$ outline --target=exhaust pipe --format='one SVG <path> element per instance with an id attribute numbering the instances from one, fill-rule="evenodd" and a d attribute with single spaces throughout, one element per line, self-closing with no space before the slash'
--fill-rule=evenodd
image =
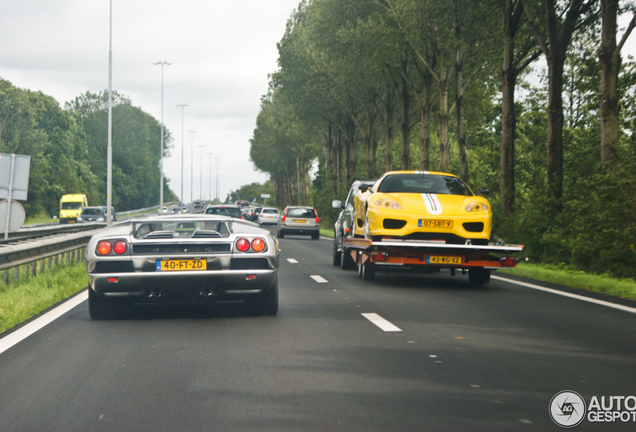
<path id="1" fill-rule="evenodd" d="M 162 293 L 159 287 L 156 287 L 152 288 L 148 287 L 144 289 L 144 294 L 146 298 L 158 298 L 162 296 Z"/>
<path id="2" fill-rule="evenodd" d="M 202 288 L 202 289 L 200 293 L 202 297 L 215 297 L 219 295 L 220 293 L 220 286 L 216 285 L 211 286 L 207 285 Z"/>

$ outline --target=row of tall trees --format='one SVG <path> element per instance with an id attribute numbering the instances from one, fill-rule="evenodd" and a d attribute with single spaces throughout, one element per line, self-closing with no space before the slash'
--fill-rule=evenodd
<path id="1" fill-rule="evenodd" d="M 270 173 L 280 205 L 312 202 L 329 216 L 328 202 L 344 193 L 354 179 L 374 179 L 386 171 L 396 169 L 438 170 L 456 173 L 473 187 L 489 186 L 496 213 L 496 233 L 510 241 L 525 242 L 532 257 L 582 266 L 581 256 L 589 257 L 585 263 L 596 265 L 592 257 L 602 254 L 608 257 L 602 265 L 618 275 L 636 275 L 636 271 L 620 269 L 626 261 L 636 264 L 636 236 L 623 237 L 620 260 L 614 238 L 605 238 L 608 222 L 597 226 L 587 235 L 568 225 L 574 220 L 589 217 L 581 226 L 592 226 L 593 212 L 577 213 L 574 203 L 599 200 L 593 214 L 608 217 L 622 234 L 630 230 L 616 218 L 615 204 L 636 212 L 634 202 L 616 184 L 635 171 L 631 118 L 633 93 L 632 64 L 622 61 L 620 53 L 634 26 L 634 19 L 623 32 L 618 32 L 617 16 L 633 16 L 629 3 L 609 0 L 305 0 L 290 19 L 279 47 L 279 70 L 271 76 L 270 92 L 264 98 L 252 140 L 252 160 L 257 168 Z M 310 165 L 319 168 L 312 191 L 303 195 L 303 177 Z M 598 240 L 585 251 L 577 250 L 577 240 L 586 235 Z"/>
<path id="2" fill-rule="evenodd" d="M 106 205 L 107 97 L 106 91 L 96 94 L 87 93 L 66 104 L 63 110 L 55 99 L 42 93 L 18 88 L 7 81 L 0 79 L 0 153 L 31 155 L 28 201 L 22 202 L 28 216 L 55 215 L 59 212 L 59 200 L 63 194 L 76 193 L 87 194 L 90 205 Z M 132 104 L 128 98 L 115 93 L 113 113 L 113 204 L 117 211 L 156 205 L 159 200 L 159 182 L 160 124 L 151 116 Z M 166 202 L 177 199 L 165 183 Z M 164 156 L 168 156 L 170 134 L 165 132 L 167 144 Z"/>

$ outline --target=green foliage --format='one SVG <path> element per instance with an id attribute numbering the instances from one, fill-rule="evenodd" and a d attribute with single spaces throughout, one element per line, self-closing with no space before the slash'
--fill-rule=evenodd
<path id="1" fill-rule="evenodd" d="M 460 122 L 456 115 L 455 59 L 461 59 L 464 85 L 463 100 L 469 184 L 473 190 L 488 188 L 494 213 L 493 233 L 511 243 L 524 243 L 526 256 L 548 263 L 565 263 L 575 269 L 636 278 L 634 218 L 636 190 L 632 182 L 636 172 L 636 65 L 624 61 L 619 79 L 623 136 L 620 143 L 621 166 L 608 173 L 600 168 L 599 88 L 601 75 L 598 62 L 599 20 L 593 12 L 586 15 L 569 45 L 563 78 L 564 121 L 563 138 L 564 183 L 561 203 L 546 202 L 548 116 L 547 77 L 541 75 L 538 87 L 521 81 L 517 83 L 515 147 L 514 151 L 515 213 L 504 218 L 501 211 L 500 183 L 502 131 L 501 68 L 503 57 L 501 2 L 494 0 L 461 1 L 457 0 L 304 0 L 291 18 L 279 46 L 279 70 L 272 75 L 269 94 L 264 98 L 252 141 L 251 157 L 255 167 L 270 174 L 280 207 L 309 198 L 328 227 L 339 213 L 331 208 L 332 199 L 343 199 L 352 181 L 374 179 L 388 169 L 401 169 L 403 148 L 410 153 L 411 170 L 420 167 L 420 140 L 426 83 L 431 82 L 429 98 L 429 170 L 436 170 L 441 160 L 439 141 L 447 127 L 440 120 L 449 119 L 450 161 L 448 171 L 461 175 L 458 139 Z M 526 21 L 516 35 L 518 61 L 532 58 L 537 49 Z M 302 191 L 303 178 L 310 166 L 319 167 L 310 194 Z M 530 2 L 533 15 L 544 16 L 541 4 Z M 530 65 L 522 72 L 530 76 L 537 73 Z M 448 113 L 441 101 L 448 96 Z M 536 19 L 541 30 L 545 23 Z M 462 31 L 461 43 L 456 37 Z"/>
<path id="2" fill-rule="evenodd" d="M 113 179 L 113 205 L 117 211 L 122 211 L 156 205 L 159 201 L 159 175 L 161 126 L 158 121 L 140 108 L 132 106 L 132 101 L 114 91 L 113 97 L 112 123 Z M 106 204 L 107 162 L 107 110 L 108 92 L 104 91 L 98 94 L 86 93 L 78 97 L 71 103 L 67 103 L 67 109 L 76 114 L 85 133 L 87 157 L 92 171 L 99 180 L 95 193 L 89 199 L 89 203 Z M 178 201 L 177 196 L 169 189 L 168 180 L 164 178 L 164 202 Z M 164 158 L 169 156 L 171 133 L 164 127 Z"/>
<path id="3" fill-rule="evenodd" d="M 86 139 L 77 115 L 70 111 L 61 109 L 54 99 L 41 93 L 16 88 L 10 82 L 0 79 L 0 153 L 13 153 L 31 156 L 28 200 L 22 203 L 28 216 L 47 215 L 58 214 L 59 198 L 66 193 L 84 193 L 91 197 L 95 190 L 97 179 L 92 170 L 86 156 Z"/>
<path id="4" fill-rule="evenodd" d="M 265 199 L 261 198 L 261 194 L 268 194 L 271 196 L 267 200 L 268 206 L 276 202 L 275 199 L 276 198 L 270 181 L 268 181 L 263 184 L 257 183 L 252 183 L 248 185 L 245 185 L 235 191 L 229 192 L 234 199 L 240 199 L 244 201 L 261 203 L 262 205 L 265 201 Z"/>

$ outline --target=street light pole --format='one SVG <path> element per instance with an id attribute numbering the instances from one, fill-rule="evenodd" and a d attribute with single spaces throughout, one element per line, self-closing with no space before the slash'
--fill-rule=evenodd
<path id="1" fill-rule="evenodd" d="M 201 150 L 200 151 L 200 200 L 203 201 L 203 192 L 202 188 L 203 182 L 203 167 L 202 163 L 203 161 L 202 154 L 203 148 L 206 146 L 202 145 L 198 145 L 198 146 Z"/>
<path id="2" fill-rule="evenodd" d="M 210 170 L 209 177 L 210 181 L 209 194 L 209 198 L 211 205 L 212 203 L 212 157 L 213 153 L 211 152 L 206 154 L 210 156 Z"/>
<path id="3" fill-rule="evenodd" d="M 192 213 L 194 212 L 193 199 L 193 141 L 194 133 L 196 133 L 196 131 L 194 130 L 190 130 L 189 133 L 191 133 L 191 193 L 190 208 Z"/>
<path id="4" fill-rule="evenodd" d="M 220 161 L 217 157 L 216 159 L 216 189 L 217 197 L 220 201 L 220 176 L 219 167 Z"/>
<path id="5" fill-rule="evenodd" d="M 171 63 L 164 61 L 158 61 L 153 65 L 161 65 L 161 131 L 160 168 L 160 195 L 159 214 L 162 214 L 163 208 L 163 159 L 164 147 L 163 143 L 164 139 L 164 133 L 163 110 L 163 75 L 164 65 L 171 65 Z"/>
<path id="6" fill-rule="evenodd" d="M 107 162 L 107 226 L 111 226 L 112 210 L 112 0 L 110 0 L 110 7 L 109 38 L 109 73 L 108 96 L 108 113 Z"/>
<path id="7" fill-rule="evenodd" d="M 180 196 L 181 202 L 182 205 L 184 201 L 183 183 L 184 163 L 184 108 L 190 106 L 186 104 L 180 104 L 176 106 L 182 108 L 182 134 L 181 163 L 181 194 Z M 181 208 L 180 206 L 180 210 L 181 212 Z"/>

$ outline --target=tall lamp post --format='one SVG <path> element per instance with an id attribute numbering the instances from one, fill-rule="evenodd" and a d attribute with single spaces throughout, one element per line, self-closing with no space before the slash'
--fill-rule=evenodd
<path id="1" fill-rule="evenodd" d="M 216 160 L 216 194 L 218 199 L 221 200 L 220 195 L 220 178 L 219 167 L 220 161 L 217 157 Z"/>
<path id="2" fill-rule="evenodd" d="M 181 107 L 182 111 L 182 134 L 181 163 L 181 194 L 180 196 L 181 202 L 182 205 L 184 201 L 183 183 L 184 163 L 184 108 L 190 106 L 186 104 L 180 104 L 176 107 Z M 181 212 L 181 207 L 180 210 Z"/>
<path id="3" fill-rule="evenodd" d="M 211 205 L 212 203 L 212 161 L 212 157 L 213 153 L 211 152 L 210 152 L 206 154 L 210 156 L 210 170 L 209 177 L 210 181 L 209 194 L 209 198 Z"/>
<path id="4" fill-rule="evenodd" d="M 196 131 L 194 130 L 190 130 L 189 133 L 191 133 L 191 195 L 190 206 L 190 210 L 193 214 L 194 211 L 193 200 L 193 141 L 194 133 L 196 133 Z"/>
<path id="5" fill-rule="evenodd" d="M 203 188 L 202 190 L 203 184 L 203 159 L 202 154 L 203 148 L 206 146 L 202 145 L 198 145 L 197 147 L 201 148 L 200 153 L 200 200 L 203 201 Z"/>
<path id="6" fill-rule="evenodd" d="M 107 226 L 111 226 L 112 210 L 112 0 L 110 0 L 110 7 L 109 38 L 109 72 L 108 95 L 108 116 L 107 149 Z"/>
<path id="7" fill-rule="evenodd" d="M 163 208 L 163 159 L 164 147 L 163 143 L 164 139 L 164 133 L 163 110 L 163 73 L 164 65 L 171 65 L 171 63 L 164 61 L 158 61 L 153 65 L 161 65 L 161 131 L 160 168 L 160 195 L 159 214 L 162 214 Z"/>

